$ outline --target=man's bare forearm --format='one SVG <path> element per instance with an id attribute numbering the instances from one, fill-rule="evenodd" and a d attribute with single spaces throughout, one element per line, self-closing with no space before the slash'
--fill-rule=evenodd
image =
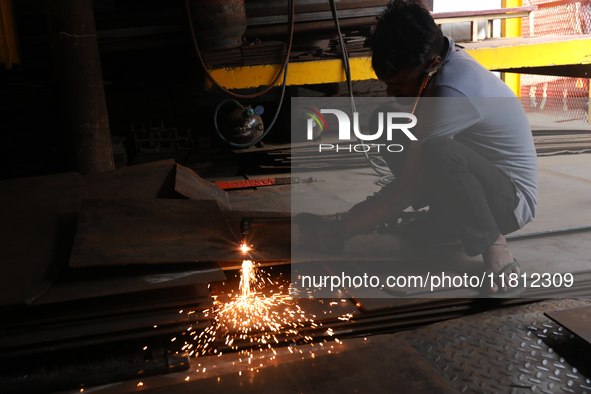
<path id="1" fill-rule="evenodd" d="M 414 203 L 423 193 L 423 186 L 422 177 L 420 169 L 420 156 L 422 143 L 419 142 L 412 145 L 405 161 L 404 168 L 404 172 L 401 178 L 395 180 L 381 190 L 380 194 L 367 203 L 343 220 L 335 229 L 335 235 L 343 240 L 371 229 L 397 216 L 405 209 Z"/>
<path id="2" fill-rule="evenodd" d="M 359 211 L 349 215 L 346 219 L 339 223 L 335 230 L 337 237 L 342 239 L 346 239 L 371 229 L 399 215 L 403 210 L 411 205 L 421 195 L 422 187 L 414 180 L 409 180 L 406 178 L 402 178 L 396 180 L 381 191 L 379 196 L 374 197 L 371 202 L 362 207 Z"/>

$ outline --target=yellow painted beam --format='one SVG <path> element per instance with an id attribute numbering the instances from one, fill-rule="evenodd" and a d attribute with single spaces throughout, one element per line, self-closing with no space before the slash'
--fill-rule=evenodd
<path id="1" fill-rule="evenodd" d="M 343 67 L 342 61 L 338 59 L 331 59 L 331 60 L 291 63 L 288 70 L 287 85 L 300 85 L 330 83 L 341 82 L 346 81 L 346 77 Z M 280 65 L 262 65 L 260 66 L 248 66 L 222 69 L 210 70 L 213 78 L 225 88 L 236 89 L 265 86 L 271 83 L 280 69 Z M 351 75 L 353 80 L 365 80 L 377 78 L 371 67 L 371 58 L 367 57 L 350 58 Z M 276 85 L 281 85 L 283 79 L 281 76 Z"/>
<path id="2" fill-rule="evenodd" d="M 498 40 L 494 45 L 469 48 L 468 53 L 489 70 L 529 67 L 537 67 L 561 65 L 591 64 L 591 36 L 562 36 L 544 40 L 545 37 L 517 39 L 509 40 L 512 45 L 502 45 L 503 40 Z"/>
<path id="3" fill-rule="evenodd" d="M 591 64 L 591 35 L 577 36 L 545 37 L 494 39 L 476 43 L 461 43 L 467 47 L 467 52 L 488 69 L 493 70 L 527 67 L 539 67 L 557 65 Z M 291 63 L 289 68 L 287 81 L 288 85 L 301 85 L 342 82 L 346 81 L 341 59 L 331 59 L 331 60 Z M 278 65 L 260 65 L 210 70 L 212 75 L 222 86 L 231 89 L 239 89 L 250 88 L 268 85 L 274 78 L 281 67 Z M 372 69 L 370 57 L 357 57 L 350 59 L 353 80 L 360 80 L 377 79 Z M 276 85 L 281 85 L 281 77 Z"/>

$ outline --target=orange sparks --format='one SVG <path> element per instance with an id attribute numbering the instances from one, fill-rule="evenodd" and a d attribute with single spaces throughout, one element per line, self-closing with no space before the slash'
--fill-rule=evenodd
<path id="1" fill-rule="evenodd" d="M 241 274 L 240 288 L 242 293 L 242 297 L 249 297 L 251 294 L 251 284 L 255 284 L 257 280 L 256 275 L 255 268 L 253 262 L 249 260 L 244 260 L 242 265 Z"/>
<path id="2" fill-rule="evenodd" d="M 301 333 L 301 327 L 307 327 L 317 330 L 323 325 L 316 320 L 316 316 L 307 314 L 291 297 L 291 288 L 268 278 L 269 274 L 258 269 L 254 261 L 244 260 L 241 267 L 239 290 L 212 296 L 213 300 L 213 308 L 204 311 L 204 315 L 212 320 L 212 324 L 199 334 L 194 331 L 190 334 L 194 344 L 185 342 L 184 350 L 196 349 L 190 353 L 196 356 L 208 354 L 222 356 L 216 346 L 225 346 L 237 351 L 239 356 L 238 363 L 247 363 L 253 373 L 255 369 L 254 365 L 264 366 L 263 359 L 274 360 L 277 353 L 272 345 L 285 343 L 289 352 L 304 355 L 302 350 L 296 347 L 299 340 L 313 345 L 315 337 Z M 263 288 L 268 284 L 279 285 L 279 291 L 267 291 Z M 354 315 L 349 313 L 337 318 L 343 321 L 351 321 Z M 332 328 L 327 328 L 324 334 L 333 337 L 335 333 Z M 322 350 L 331 353 L 332 346 L 328 349 L 319 343 Z M 251 248 L 241 244 L 241 249 L 245 252 Z M 272 356 L 261 354 L 263 350 L 272 352 Z M 341 303 L 333 301 L 328 306 L 334 306 Z M 339 339 L 333 338 L 337 344 L 343 344 Z M 206 369 L 202 368 L 196 371 L 205 373 Z M 310 352 L 312 358 L 315 358 L 315 352 Z M 348 302 L 345 298 L 340 302 Z M 249 348 L 240 350 L 243 346 Z M 239 371 L 239 377 L 243 372 Z M 292 342 L 296 344 L 287 345 Z"/>
<path id="3" fill-rule="evenodd" d="M 197 347 L 199 354 L 215 353 L 215 349 L 207 345 L 214 345 L 215 337 L 224 339 L 224 345 L 236 349 L 242 344 L 255 344 L 262 348 L 272 349 L 271 343 L 279 344 L 282 336 L 289 337 L 297 336 L 299 328 L 304 326 L 304 322 L 313 323 L 313 320 L 306 318 L 305 313 L 298 305 L 294 304 L 287 288 L 287 295 L 280 292 L 271 292 L 271 296 L 259 291 L 265 286 L 267 278 L 260 272 L 252 261 L 244 259 L 240 275 L 240 291 L 229 293 L 221 299 L 214 299 L 214 307 L 210 310 L 205 312 L 206 316 L 211 315 L 214 323 L 193 340 L 198 340 Z M 204 333 L 205 337 L 201 337 Z"/>
<path id="4" fill-rule="evenodd" d="M 240 248 L 242 252 L 243 253 L 247 253 L 250 249 L 250 247 L 249 246 L 245 244 L 241 244 L 240 247 Z"/>

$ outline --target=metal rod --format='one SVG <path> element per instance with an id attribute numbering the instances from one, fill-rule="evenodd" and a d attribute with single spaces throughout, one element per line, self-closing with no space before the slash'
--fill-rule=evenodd
<path id="1" fill-rule="evenodd" d="M 573 232 L 591 230 L 591 225 L 584 225 L 582 226 L 578 226 L 562 228 L 546 230 L 539 231 L 527 233 L 508 235 L 504 238 L 513 240 L 514 239 L 528 238 L 540 236 L 551 235 L 559 235 Z"/>
<path id="2" fill-rule="evenodd" d="M 337 11 L 339 19 L 353 18 L 360 17 L 365 17 L 369 16 L 374 17 L 382 13 L 386 8 L 385 6 L 378 7 L 358 8 L 354 9 Z M 247 18 L 248 26 L 253 26 L 277 24 L 284 24 L 288 22 L 288 15 L 275 15 L 273 16 L 264 16 Z M 325 20 L 331 20 L 332 16 L 330 11 L 326 12 L 316 12 L 300 14 L 295 15 L 294 19 L 295 23 Z"/>
<path id="3" fill-rule="evenodd" d="M 261 218 L 255 217 L 253 223 L 252 221 L 251 226 L 270 225 L 285 225 L 293 223 L 291 218 Z"/>
<path id="4" fill-rule="evenodd" d="M 315 33 L 325 31 L 334 32 L 334 22 L 331 20 L 323 21 L 309 22 L 299 23 L 294 25 L 294 34 Z M 289 28 L 285 25 L 272 25 L 274 26 L 258 27 L 248 27 L 245 33 L 245 37 L 255 37 L 259 38 L 285 34 Z M 345 19 L 340 22 L 341 28 L 345 29 L 369 27 L 378 23 L 375 17 L 363 17 L 357 18 Z"/>

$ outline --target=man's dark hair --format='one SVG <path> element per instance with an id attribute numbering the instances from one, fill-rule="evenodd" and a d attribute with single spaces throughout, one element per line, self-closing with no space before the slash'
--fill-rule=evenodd
<path id="1" fill-rule="evenodd" d="M 367 38 L 366 45 L 372 49 L 372 65 L 377 75 L 383 79 L 390 78 L 403 70 L 412 69 L 429 61 L 434 57 L 440 54 L 444 46 L 443 34 L 428 11 L 420 0 L 392 0 L 388 5 L 386 10 L 377 18 L 378 23 L 372 34 Z"/>

